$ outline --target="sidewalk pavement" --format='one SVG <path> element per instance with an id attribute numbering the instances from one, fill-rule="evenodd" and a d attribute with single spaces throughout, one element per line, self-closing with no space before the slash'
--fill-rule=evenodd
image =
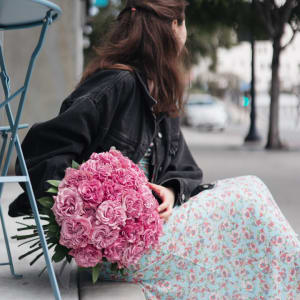
<path id="1" fill-rule="evenodd" d="M 10 243 L 13 260 L 16 273 L 24 276 L 20 279 L 13 278 L 10 272 L 9 266 L 0 266 L 0 299 L 11 300 L 24 300 L 41 299 L 46 300 L 54 299 L 49 279 L 45 271 L 41 277 L 37 276 L 46 264 L 43 256 L 32 266 L 28 264 L 35 256 L 32 255 L 21 260 L 18 260 L 18 257 L 28 251 L 29 247 L 24 246 L 18 247 L 20 243 L 15 240 L 10 239 Z M 74 300 L 78 299 L 77 279 L 77 273 L 74 264 L 66 266 L 61 276 L 58 275 L 61 268 L 61 264 L 54 264 L 55 270 L 60 288 L 62 299 L 70 300 Z M 23 222 L 22 218 L 10 218 L 7 214 L 8 204 L 23 190 L 16 184 L 11 183 L 4 186 L 4 192 L 1 200 L 1 204 L 8 234 L 9 237 L 18 234 L 16 221 Z M 8 262 L 2 230 L 0 230 L 0 263 Z"/>
<path id="2" fill-rule="evenodd" d="M 28 251 L 26 245 L 19 247 L 20 242 L 10 239 L 10 245 L 16 273 L 24 276 L 20 279 L 13 278 L 10 272 L 9 266 L 0 266 L 0 299 L 11 300 L 21 300 L 44 299 L 42 300 L 54 299 L 50 283 L 46 271 L 40 278 L 38 275 L 45 265 L 45 261 L 42 256 L 32 267 L 28 264 L 35 256 L 30 256 L 18 261 L 18 257 Z M 77 268 L 74 263 L 67 265 L 60 275 L 62 264 L 53 264 L 60 289 L 61 295 L 63 300 L 75 300 L 79 299 L 84 300 L 90 299 L 105 300 L 145 300 L 144 294 L 139 286 L 135 284 L 112 282 L 101 282 L 95 285 L 91 284 L 91 274 L 87 272 L 83 272 L 77 273 Z M 4 186 L 3 196 L 1 200 L 2 210 L 4 215 L 8 236 L 10 237 L 18 233 L 16 221 L 23 222 L 22 218 L 11 218 L 7 216 L 8 206 L 11 201 L 22 191 L 18 184 L 8 184 Z M 0 263 L 8 262 L 2 230 L 0 230 Z M 50 249 L 50 257 L 52 253 Z"/>
<path id="3" fill-rule="evenodd" d="M 265 151 L 262 143 L 245 146 L 242 141 L 247 131 L 247 124 L 242 123 L 231 127 L 226 132 L 202 132 L 183 127 L 183 132 L 194 156 L 204 174 L 204 182 L 209 182 L 224 178 L 245 175 L 256 175 L 264 181 L 271 191 L 277 203 L 296 233 L 300 234 L 300 220 L 299 216 L 300 206 L 300 195 L 299 174 L 300 166 L 299 151 Z M 39 279 L 37 275 L 45 264 L 43 258 L 31 268 L 29 264 L 30 258 L 26 258 L 21 261 L 17 259 L 25 251 L 26 247 L 18 247 L 16 240 L 10 240 L 16 273 L 24 275 L 22 279 L 12 279 L 8 266 L 0 266 L 0 298 L 10 300 L 44 299 L 54 299 L 49 281 L 46 272 Z M 145 298 L 139 286 L 134 284 L 110 282 L 102 282 L 96 285 L 91 285 L 90 276 L 87 272 L 77 274 L 76 268 L 73 264 L 67 266 L 62 275 L 57 277 L 61 288 L 62 299 L 107 300 L 144 300 Z M 17 234 L 15 220 L 7 216 L 7 205 L 22 191 L 17 184 L 7 184 L 4 189 L 4 193 L 1 203 L 9 236 Z M 6 262 L 7 259 L 2 232 L 0 229 L 0 262 Z M 60 265 L 55 264 L 55 269 L 57 276 L 60 269 Z"/>

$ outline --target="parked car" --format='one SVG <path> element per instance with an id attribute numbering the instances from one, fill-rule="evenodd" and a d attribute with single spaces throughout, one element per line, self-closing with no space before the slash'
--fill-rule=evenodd
<path id="1" fill-rule="evenodd" d="M 228 123 L 229 117 L 226 107 L 223 101 L 219 99 L 208 94 L 191 94 L 185 106 L 185 115 L 184 120 L 186 125 L 194 127 L 202 128 L 210 130 L 216 129 L 222 131 L 225 129 Z"/>

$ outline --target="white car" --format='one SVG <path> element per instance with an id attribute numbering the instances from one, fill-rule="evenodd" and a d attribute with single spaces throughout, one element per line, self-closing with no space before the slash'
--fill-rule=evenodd
<path id="1" fill-rule="evenodd" d="M 229 118 L 226 108 L 226 106 L 223 101 L 217 98 L 207 94 L 191 94 L 185 106 L 185 121 L 188 126 L 203 128 L 210 130 L 217 129 L 222 131 L 226 128 Z"/>

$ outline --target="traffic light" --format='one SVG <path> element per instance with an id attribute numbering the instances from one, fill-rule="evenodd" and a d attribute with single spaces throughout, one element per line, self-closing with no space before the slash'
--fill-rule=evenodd
<path id="1" fill-rule="evenodd" d="M 250 102 L 250 96 L 248 91 L 246 91 L 245 93 L 244 91 L 243 98 L 243 106 L 245 107 L 249 106 Z"/>
<path id="2" fill-rule="evenodd" d="M 109 5 L 109 0 L 92 0 L 92 4 L 97 7 L 105 7 Z"/>
<path id="3" fill-rule="evenodd" d="M 101 7 L 102 8 L 107 7 L 109 4 L 109 0 L 86 0 L 86 10 L 87 16 L 93 17 L 97 15 L 99 12 Z"/>

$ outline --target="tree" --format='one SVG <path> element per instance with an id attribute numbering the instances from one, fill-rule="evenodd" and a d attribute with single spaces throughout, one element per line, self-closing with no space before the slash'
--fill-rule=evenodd
<path id="1" fill-rule="evenodd" d="M 268 149 L 280 149 L 285 148 L 280 139 L 279 130 L 279 105 L 280 83 L 279 76 L 280 60 L 280 56 L 283 50 L 291 44 L 295 37 L 297 32 L 300 31 L 300 2 L 297 0 L 253 0 L 257 11 L 258 15 L 264 24 L 268 35 L 273 44 L 272 71 L 272 75 L 270 93 L 271 97 L 268 138 L 265 148 Z M 285 31 L 286 25 L 289 25 L 293 33 L 289 41 L 284 46 L 282 43 L 282 38 Z"/>
<path id="2" fill-rule="evenodd" d="M 249 131 L 244 141 L 257 141 L 261 138 L 256 129 L 255 86 L 255 41 L 268 39 L 261 23 L 256 17 L 253 2 L 245 0 L 195 0 L 191 2 L 191 11 L 187 10 L 188 18 L 193 25 L 193 27 L 200 28 L 207 28 L 214 33 L 219 31 L 224 28 L 229 32 L 229 30 L 235 30 L 238 37 L 238 42 L 245 41 L 250 42 L 252 47 L 252 69 L 251 92 L 251 100 L 250 123 Z M 225 46 L 218 42 L 213 49 L 215 49 L 213 59 L 214 64 L 216 64 L 217 59 L 216 55 L 218 46 L 219 47 Z M 203 34 L 198 35 L 199 40 L 203 42 Z M 230 47 L 230 39 L 224 40 L 229 42 L 226 48 Z M 198 51 L 201 50 L 198 42 Z"/>
<path id="3" fill-rule="evenodd" d="M 238 14 L 238 5 L 236 5 L 244 0 L 190 0 L 189 5 L 186 9 L 186 22 L 188 30 L 188 44 L 187 44 L 190 54 L 191 64 L 195 64 L 199 62 L 199 57 L 210 57 L 212 61 L 211 70 L 215 70 L 217 62 L 217 48 L 222 47 L 229 48 L 237 43 L 233 34 L 236 25 L 235 18 Z"/>

